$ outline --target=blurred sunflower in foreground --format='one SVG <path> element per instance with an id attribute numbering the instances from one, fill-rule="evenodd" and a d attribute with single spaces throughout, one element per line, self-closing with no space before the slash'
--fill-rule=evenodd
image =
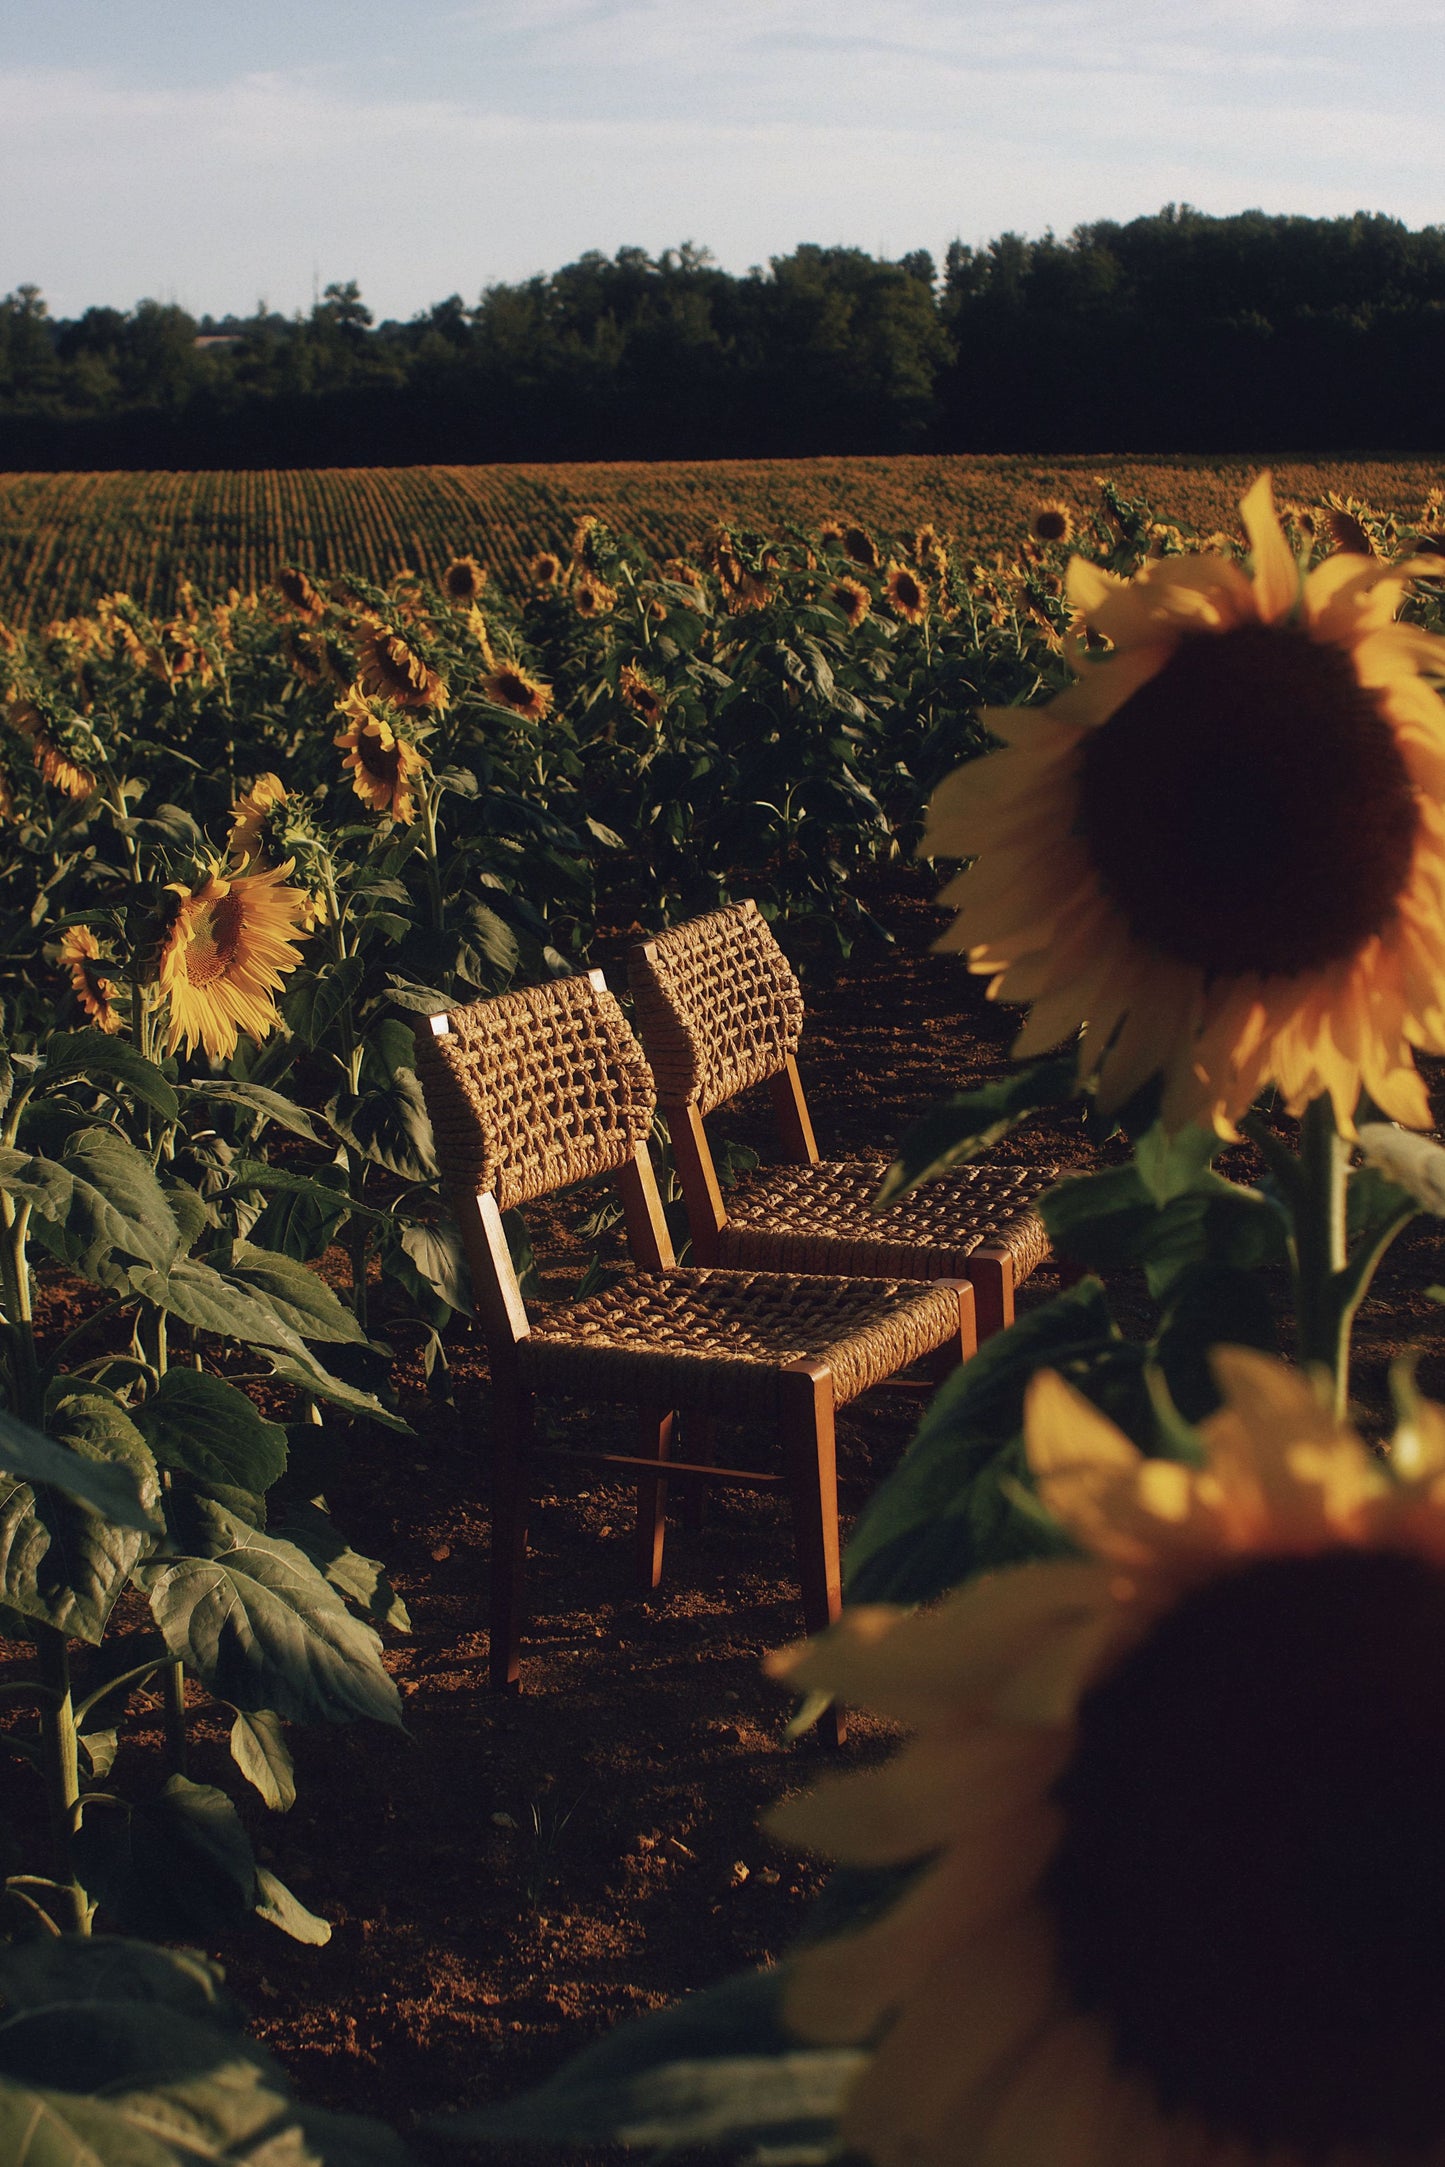
<path id="1" fill-rule="evenodd" d="M 226 1060 L 235 1050 L 240 1029 L 259 1042 L 279 1021 L 273 995 L 301 959 L 295 941 L 303 935 L 310 901 L 304 892 L 286 885 L 289 863 L 272 870 L 208 876 L 192 887 L 174 883 L 168 892 L 178 899 L 159 956 L 158 979 L 170 1007 L 166 1051 L 173 1053 L 183 1040 L 189 1054 L 199 1043 L 209 1055 Z"/>
<path id="2" fill-rule="evenodd" d="M 1395 1434 L 1389 1471 L 1328 1413 L 1299 1372 L 1246 1349 L 1215 1350 L 1223 1407 L 1200 1427 L 1206 1465 L 1150 1460 L 1054 1373 L 1035 1378 L 1026 1409 L 1027 1450 L 1042 1498 L 1091 1559 L 1029 1564 L 980 1578 L 925 1613 L 860 1607 L 830 1633 L 772 1659 L 773 1672 L 914 1726 L 916 1734 L 886 1766 L 833 1778 L 773 1811 L 773 1833 L 864 1867 L 923 1864 L 901 1901 L 861 1930 L 794 1957 L 784 2014 L 806 2040 L 878 2043 L 851 2088 L 840 2122 L 844 2147 L 897 2167 L 1293 2167 L 1306 2161 L 1377 2167 L 1445 2158 L 1445 1863 L 1437 1824 L 1445 1772 L 1445 1409 L 1416 1402 Z"/>
<path id="3" fill-rule="evenodd" d="M 1195 554 L 1159 558 L 1126 582 L 1075 556 L 1067 569 L 1067 600 L 1113 651 L 1080 659 L 1081 680 L 1040 711 L 986 709 L 981 719 L 1008 749 L 949 776 L 930 805 L 924 854 L 979 859 L 943 892 L 960 914 L 940 945 L 968 949 L 971 969 L 992 974 L 991 996 L 1032 1006 L 1014 1053 L 1040 1053 L 1081 1030 L 1080 1078 L 1096 1077 L 1103 1110 L 1114 1111 L 1157 1074 L 1164 1080 L 1162 1119 L 1171 1132 L 1195 1120 L 1225 1135 L 1265 1085 L 1277 1082 L 1292 1113 L 1327 1092 L 1346 1135 L 1362 1089 L 1397 1121 L 1428 1127 L 1428 1103 L 1409 1048 L 1445 1051 L 1445 712 L 1426 678 L 1445 675 L 1445 640 L 1394 620 L 1408 578 L 1426 563 L 1333 555 L 1303 577 L 1274 512 L 1266 474 L 1242 501 L 1253 577 L 1230 560 Z"/>

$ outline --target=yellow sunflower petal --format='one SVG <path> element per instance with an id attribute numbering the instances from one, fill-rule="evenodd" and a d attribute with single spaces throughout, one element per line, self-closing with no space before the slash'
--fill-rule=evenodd
<path id="1" fill-rule="evenodd" d="M 1241 501 L 1241 513 L 1252 555 L 1253 584 L 1260 620 L 1271 624 L 1288 616 L 1301 599 L 1301 578 L 1299 566 L 1285 537 L 1274 507 L 1271 475 L 1267 469 L 1261 473 Z"/>

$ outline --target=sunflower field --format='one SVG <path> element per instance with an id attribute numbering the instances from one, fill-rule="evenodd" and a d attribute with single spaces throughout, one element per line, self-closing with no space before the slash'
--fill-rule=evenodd
<path id="1" fill-rule="evenodd" d="M 199 1696 L 226 1713 L 235 1781 L 277 1808 L 296 1797 L 288 1725 L 400 1721 L 381 1636 L 407 1619 L 381 1562 L 354 1551 L 324 1505 L 324 1469 L 349 1424 L 403 1428 L 391 1376 L 400 1355 L 446 1392 L 448 1328 L 473 1302 L 458 1230 L 443 1201 L 413 1035 L 434 1012 L 588 965 L 593 944 L 752 895 L 805 972 L 874 937 L 865 876 L 903 854 L 988 858 L 988 837 L 956 779 L 1004 733 L 997 710 L 1079 699 L 1075 669 L 1131 642 L 1158 667 L 1153 595 L 1195 595 L 1203 561 L 1222 592 L 1250 595 L 1229 533 L 1201 560 L 1191 533 L 1110 478 L 1088 492 L 1036 495 L 1006 546 L 988 554 L 929 524 L 887 531 L 857 510 L 809 524 L 712 525 L 691 555 L 659 552 L 590 513 L 503 578 L 474 552 L 434 553 L 428 570 L 282 563 L 268 584 L 205 592 L 183 580 L 163 611 L 124 591 L 0 629 L 0 1463 L 0 1628 L 28 1648 L 31 1728 L 10 1734 L 45 1784 L 50 1855 L 12 1860 L 5 1900 L 40 1932 L 189 1939 L 252 1917 L 305 1943 L 330 1932 L 253 1848 L 232 1796 L 187 1774 L 187 1722 Z M 1346 1047 L 1306 1089 L 1271 1046 L 1212 1100 L 1195 1063 L 1177 1120 L 1144 1087 L 1171 1056 L 1167 1037 L 1090 1036 L 1063 943 L 1041 972 L 1005 883 L 994 888 L 996 968 L 1031 972 L 1038 1053 L 1083 1027 L 1083 1066 L 1055 1057 L 951 1106 L 904 1143 L 895 1190 L 978 1151 L 1015 1121 L 1091 1083 L 1102 1119 L 1139 1134 L 1138 1164 L 1063 1185 L 1044 1213 L 1057 1247 L 1092 1269 L 1143 1260 L 1175 1336 L 1173 1358 L 1122 1342 L 1093 1281 L 1062 1298 L 1059 1364 L 1161 1459 L 1187 1463 L 1184 1421 L 1218 1403 L 1200 1365 L 1212 1337 L 1249 1337 L 1249 1275 L 1289 1253 L 1302 1297 L 1301 1357 L 1334 1372 L 1343 1417 L 1348 1324 L 1385 1242 L 1443 1182 L 1386 1139 L 1350 1178 L 1348 1268 L 1342 1146 L 1362 1074 L 1378 1099 L 1393 1089 Z M 1445 534 L 1440 491 L 1395 510 L 1331 489 L 1320 503 L 1285 499 L 1279 552 L 1333 595 L 1407 557 L 1416 571 L 1400 652 L 1435 652 Z M 1208 1170 L 1221 1138 L 1273 1076 L 1291 1099 L 1337 1101 L 1301 1162 L 1275 1150 L 1278 1198 L 1236 1188 Z M 912 1572 L 939 1517 L 906 1470 L 856 1553 L 890 1560 L 871 1595 L 911 1602 L 951 1587 Z M 109 1786 L 130 1704 L 143 1688 L 164 1694 L 168 1779 L 136 1799 Z M 960 1374 L 1014 1452 L 1020 1377 L 1045 1341 L 1020 1326 Z M 874 2009 L 861 1973 L 838 1992 L 804 1968 L 805 2031 L 852 2048 Z M 802 1686 L 867 1702 L 876 1672 L 837 1649 L 780 1663 Z M 1041 1446 L 1046 1495 L 1077 1534 L 1094 1494 Z M 1010 831 L 1043 888 L 1078 836 L 1065 819 L 1057 836 Z M 1327 1161 L 1340 1249 L 1310 1250 L 1309 1183 Z M 996 1495 L 1033 1530 L 1011 1458 Z M 530 1238 L 515 1212 L 506 1229 L 525 1286 Z M 1361 994 L 1349 1044 L 1368 1039 L 1375 1010 Z M 195 1985 L 171 1979 L 154 1993 L 181 2008 Z"/>

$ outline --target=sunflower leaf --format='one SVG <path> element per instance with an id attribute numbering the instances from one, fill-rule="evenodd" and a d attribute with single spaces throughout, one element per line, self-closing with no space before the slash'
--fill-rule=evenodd
<path id="1" fill-rule="evenodd" d="M 91 1027 L 72 1033 L 56 1033 L 47 1041 L 44 1061 L 34 1080 L 38 1090 L 78 1078 L 100 1078 L 121 1083 L 169 1123 L 178 1120 L 179 1106 L 176 1093 L 159 1069 L 125 1040 Z"/>

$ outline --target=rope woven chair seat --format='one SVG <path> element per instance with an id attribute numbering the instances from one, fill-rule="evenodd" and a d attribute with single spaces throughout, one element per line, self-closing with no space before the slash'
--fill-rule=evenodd
<path id="1" fill-rule="evenodd" d="M 540 1315 L 517 1351 L 524 1378 L 537 1390 L 741 1415 L 777 1416 L 781 1408 L 780 1372 L 804 1358 L 828 1363 L 838 1405 L 852 1400 L 914 1361 L 958 1338 L 958 1298 L 953 1288 L 878 1279 L 825 1280 L 800 1275 L 710 1270 L 632 1276 L 621 1285 Z"/>
<path id="2" fill-rule="evenodd" d="M 883 1276 L 930 1278 L 964 1276 L 967 1256 L 984 1244 L 1003 1246 L 1012 1255 L 1015 1278 L 1021 1282 L 1049 1253 L 1049 1239 L 1034 1203 L 1057 1176 L 1053 1167 L 965 1165 L 921 1186 L 877 1215 L 870 1210 L 889 1162 L 882 1158 L 785 1166 L 749 1176 L 727 1195 L 728 1219 L 717 1236 L 720 1265 L 800 1272 L 868 1272 Z"/>
<path id="3" fill-rule="evenodd" d="M 749 900 L 669 929 L 650 957 L 639 948 L 629 956 L 629 991 L 663 1104 L 698 1103 L 704 1115 L 739 1092 L 776 1074 L 800 1044 L 804 1013 L 802 989 L 755 903 Z"/>
<path id="4" fill-rule="evenodd" d="M 446 1036 L 417 1032 L 417 1063 L 436 1140 L 437 1155 L 447 1193 L 465 1198 L 493 1188 L 502 1211 L 622 1165 L 649 1133 L 656 1095 L 646 1061 L 614 997 L 581 975 L 478 1002 L 451 1012 Z"/>

